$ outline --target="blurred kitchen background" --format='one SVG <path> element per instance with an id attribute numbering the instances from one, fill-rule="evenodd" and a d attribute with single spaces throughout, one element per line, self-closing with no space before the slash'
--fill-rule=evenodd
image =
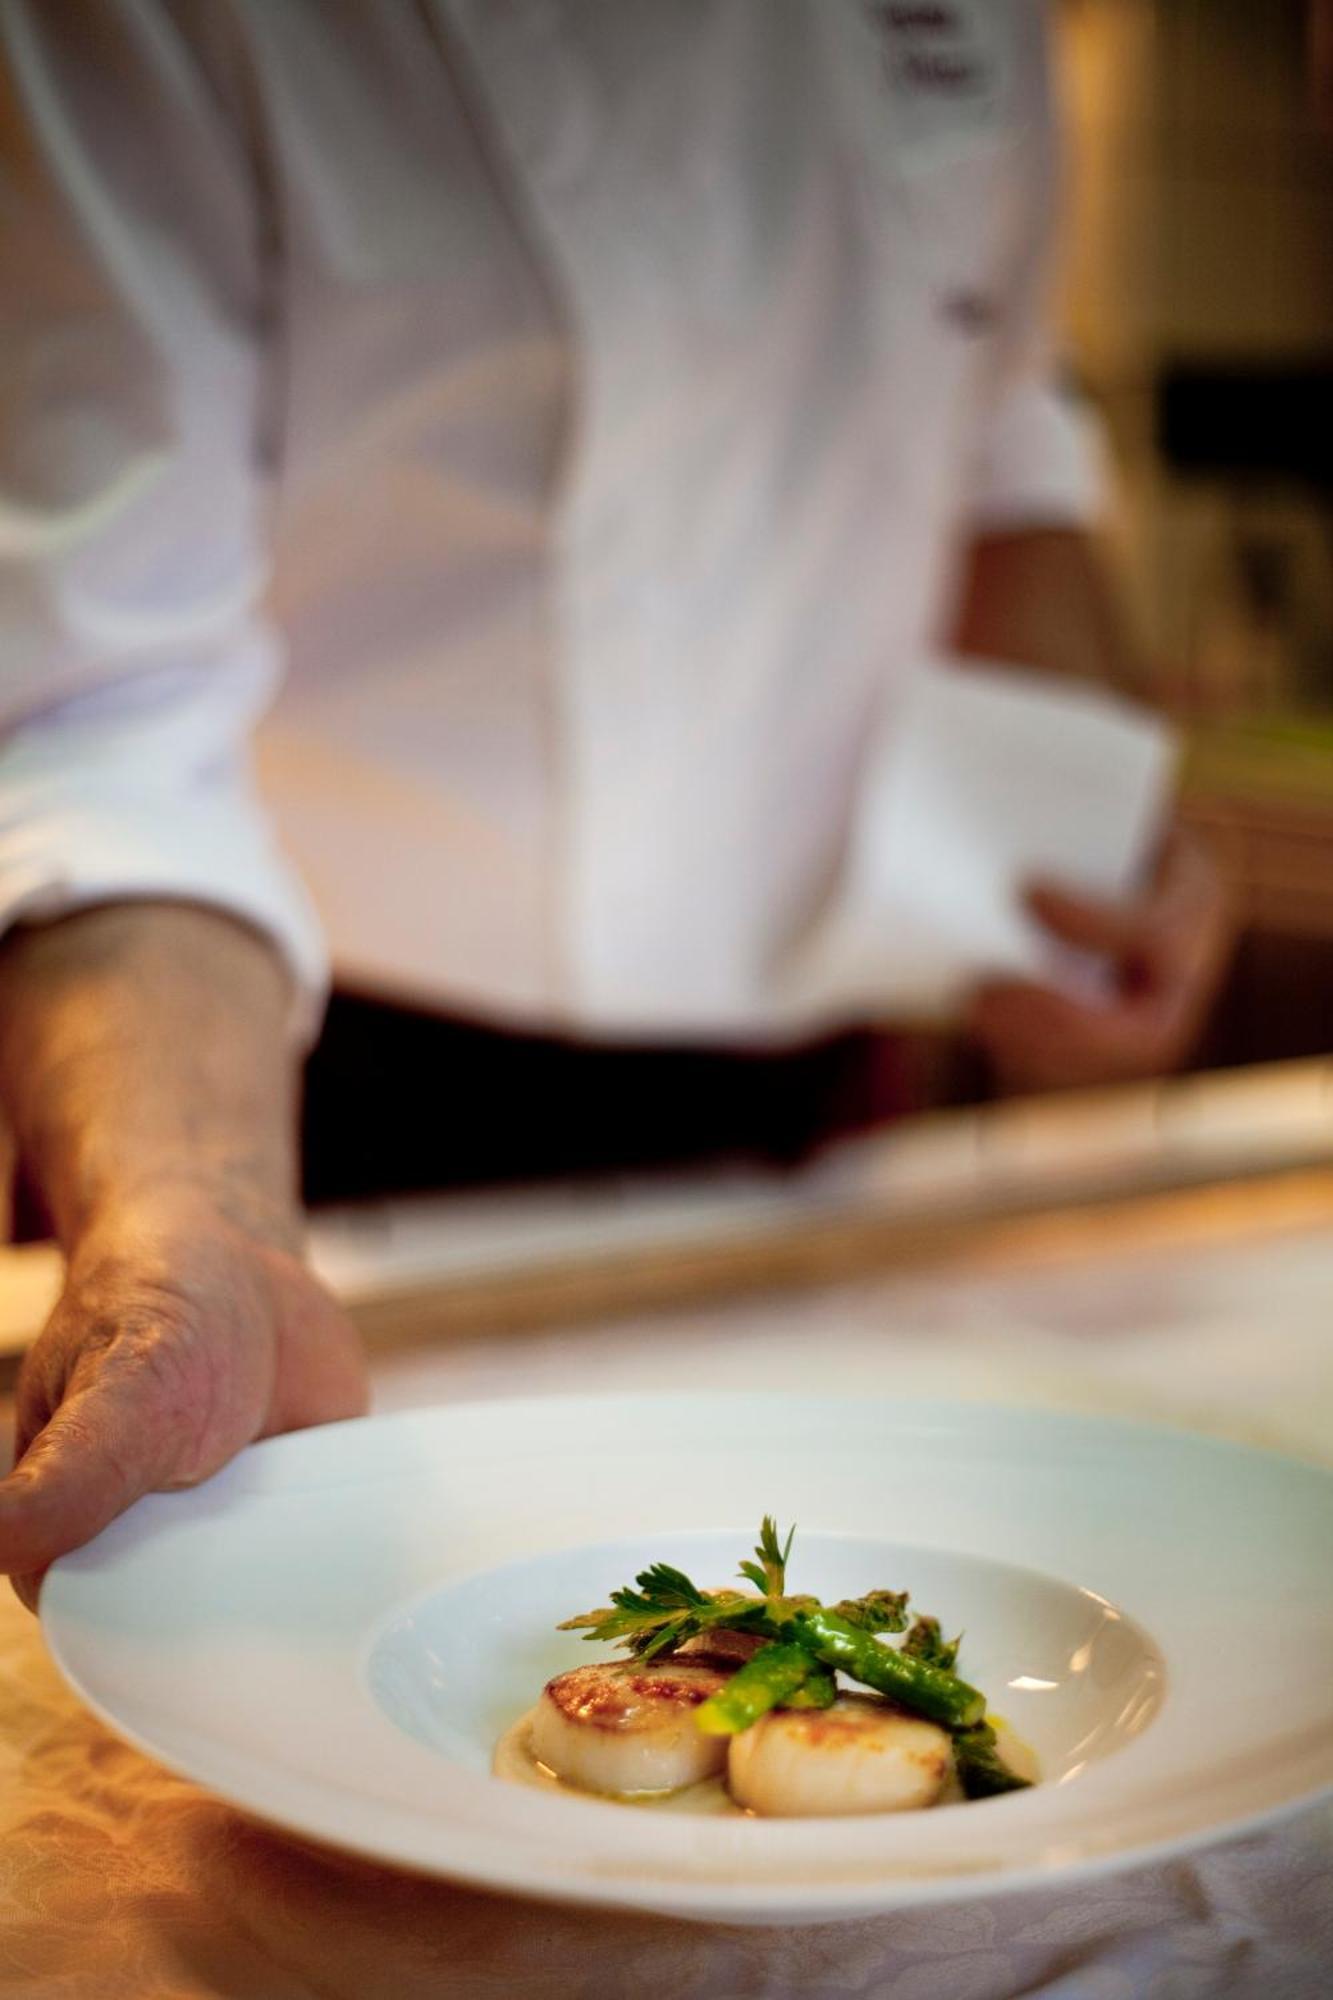
<path id="1" fill-rule="evenodd" d="M 1062 301 L 1072 368 L 1108 428 L 1118 479 L 1114 536 L 1131 603 L 1164 700 L 1186 733 L 1188 812 L 1217 841 L 1236 886 L 1245 928 L 1240 953 L 1202 1059 L 1212 1065 L 1312 1054 L 1333 1049 L 1333 112 L 1333 13 L 1296 0 L 1062 0 L 1058 16 L 1071 154 Z"/>
<path id="2" fill-rule="evenodd" d="M 919 1320 L 937 1372 L 1035 1395 L 1058 1373 L 1066 1393 L 1087 1360 L 1083 1331 L 1116 1332 L 1094 1400 L 1103 1408 L 1139 1408 L 1119 1355 L 1149 1376 L 1170 1350 L 1162 1329 L 1195 1313 L 1172 1409 L 1230 1382 L 1237 1412 L 1285 1411 L 1262 1439 L 1327 1437 L 1328 1392 L 1312 1388 L 1327 1348 L 1326 1231 L 1333 1208 L 1333 635 L 1333 0 L 1053 0 L 1071 142 L 1061 302 L 1071 367 L 1105 425 L 1118 473 L 1113 537 L 1141 642 L 1186 743 L 1187 811 L 1218 845 L 1240 905 L 1244 936 L 1195 1070 L 1231 1070 L 1062 1100 L 968 1106 L 985 1088 L 956 1050 L 923 1049 L 921 1103 L 956 1108 L 896 1125 L 887 1138 L 777 1181 L 722 1175 L 629 1191 L 619 1182 L 369 1204 L 316 1218 L 314 1261 L 380 1352 L 452 1334 L 461 1372 L 450 1391 L 494 1393 L 492 1333 L 748 1289 L 840 1280 L 899 1264 L 926 1275 L 907 1303 L 867 1292 L 868 1324 Z M 0 1277 L 0 1380 L 43 1319 L 60 1284 L 55 1252 L 37 1244 L 4 1253 Z M 1208 1265 L 1208 1248 L 1260 1233 L 1250 1277 Z M 1254 1300 L 1271 1298 L 1276 1268 L 1287 1286 L 1277 1328 L 1253 1341 Z M 761 1311 L 736 1337 L 749 1381 L 752 1331 L 770 1371 L 778 1348 Z M 576 1369 L 554 1337 L 525 1383 L 549 1364 L 564 1387 Z M 391 1405 L 426 1393 L 411 1371 L 379 1394 Z M 1319 1228 L 1307 1265 L 1292 1260 L 1293 1231 Z M 971 1343 L 964 1354 L 940 1340 L 951 1312 Z M 791 1351 L 808 1337 L 809 1306 L 792 1308 Z M 995 1270 L 1011 1272 L 1016 1304 L 986 1289 Z M 717 1328 L 707 1322 L 708 1379 L 719 1381 Z M 1220 1349 L 1200 1346 L 1209 1314 L 1223 1323 Z M 1261 1248 L 1273 1232 L 1288 1246 L 1275 1262 Z M 841 1327 L 848 1305 L 836 1293 L 827 1324 Z M 1150 1258 L 1166 1248 L 1181 1261 L 1159 1273 Z M 1122 1311 L 1113 1298 L 1125 1267 L 1132 1271 Z M 653 1321 L 653 1352 L 673 1346 Z M 1050 1264 L 1052 1293 L 1030 1273 Z M 1086 1277 L 1068 1274 L 1096 1249 Z"/>

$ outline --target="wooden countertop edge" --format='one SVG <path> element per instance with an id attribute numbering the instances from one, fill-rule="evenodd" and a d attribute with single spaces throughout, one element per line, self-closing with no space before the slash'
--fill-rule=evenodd
<path id="1" fill-rule="evenodd" d="M 500 1273 L 410 1285 L 346 1302 L 372 1351 L 648 1312 L 757 1293 L 805 1288 L 936 1267 L 982 1272 L 1076 1262 L 1093 1255 L 1206 1247 L 1333 1224 L 1333 1169 L 1319 1167 L 1147 1192 L 1107 1192 L 1061 1209 L 1028 1204 L 1005 1212 L 949 1213 L 892 1218 L 876 1212 L 830 1216 L 784 1234 L 765 1232 L 718 1242 L 657 1247 Z"/>
<path id="2" fill-rule="evenodd" d="M 877 1209 L 830 1213 L 785 1230 L 764 1229 L 711 1241 L 677 1242 L 497 1270 L 395 1284 L 344 1299 L 372 1354 L 437 1343 L 686 1307 L 703 1302 L 939 1269 L 980 1273 L 1078 1263 L 1089 1258 L 1208 1248 L 1333 1225 L 1333 1165 L 1160 1186 L 1100 1189 L 1056 1208 L 1033 1198 L 1000 1211 L 991 1206 L 894 1216 Z M 23 1342 L 0 1354 L 0 1391 L 13 1386 Z"/>
<path id="3" fill-rule="evenodd" d="M 934 1114 L 848 1148 L 793 1180 L 618 1186 L 489 1197 L 477 1207 L 449 1196 L 314 1217 L 312 1258 L 376 1349 L 529 1328 L 936 1266 L 980 1271 L 1235 1239 L 1333 1224 L 1333 1059 L 1322 1058 L 1060 1099 L 1036 1099 Z M 0 1388 L 10 1379 L 57 1293 L 61 1263 L 52 1245 L 0 1249 Z"/>

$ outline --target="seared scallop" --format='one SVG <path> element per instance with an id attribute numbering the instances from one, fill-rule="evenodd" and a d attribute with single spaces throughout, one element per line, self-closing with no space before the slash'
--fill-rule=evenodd
<path id="1" fill-rule="evenodd" d="M 588 1665 L 563 1674 L 548 1683 L 532 1716 L 531 1743 L 535 1757 L 563 1780 L 592 1791 L 614 1793 L 675 1790 L 722 1771 L 727 1757 L 726 1739 L 706 1736 L 695 1725 L 697 1707 L 726 1683 L 727 1673 L 704 1663 L 670 1660 Z"/>
<path id="2" fill-rule="evenodd" d="M 746 1663 L 767 1641 L 763 1636 L 727 1628 L 715 1628 L 698 1634 L 683 1642 L 670 1656 L 675 1661 L 698 1659 L 712 1665 L 734 1669 Z"/>
<path id="3" fill-rule="evenodd" d="M 878 1813 L 929 1806 L 937 1800 L 952 1771 L 952 1750 L 945 1730 L 872 1697 L 841 1695 L 828 1710 L 773 1711 L 730 1740 L 727 1783 L 736 1802 L 764 1816 L 812 1816 Z"/>

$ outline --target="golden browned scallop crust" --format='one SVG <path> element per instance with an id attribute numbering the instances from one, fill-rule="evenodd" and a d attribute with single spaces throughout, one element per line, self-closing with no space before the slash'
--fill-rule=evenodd
<path id="1" fill-rule="evenodd" d="M 678 1714 L 682 1707 L 695 1708 L 723 1686 L 729 1674 L 711 1664 L 672 1657 L 664 1660 L 599 1663 L 569 1671 L 549 1681 L 544 1692 L 566 1720 L 588 1726 L 613 1730 L 636 1729 L 651 1725 L 656 1714 Z"/>
<path id="2" fill-rule="evenodd" d="M 538 1761 L 567 1782 L 601 1793 L 671 1792 L 720 1772 L 725 1764 L 726 1743 L 704 1735 L 694 1721 L 699 1704 L 726 1684 L 727 1672 L 701 1663 L 658 1660 L 598 1664 L 572 1670 L 549 1682 L 531 1716 L 531 1744 Z"/>

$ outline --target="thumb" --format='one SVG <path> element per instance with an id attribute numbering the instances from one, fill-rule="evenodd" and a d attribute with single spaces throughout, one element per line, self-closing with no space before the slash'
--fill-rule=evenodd
<path id="1" fill-rule="evenodd" d="M 177 1449 L 168 1428 L 146 1422 L 142 1398 L 127 1387 L 102 1379 L 70 1394 L 34 1439 L 15 1469 L 0 1482 L 0 1572 L 28 1576 L 88 1541 L 142 1495 L 170 1483 Z"/>

